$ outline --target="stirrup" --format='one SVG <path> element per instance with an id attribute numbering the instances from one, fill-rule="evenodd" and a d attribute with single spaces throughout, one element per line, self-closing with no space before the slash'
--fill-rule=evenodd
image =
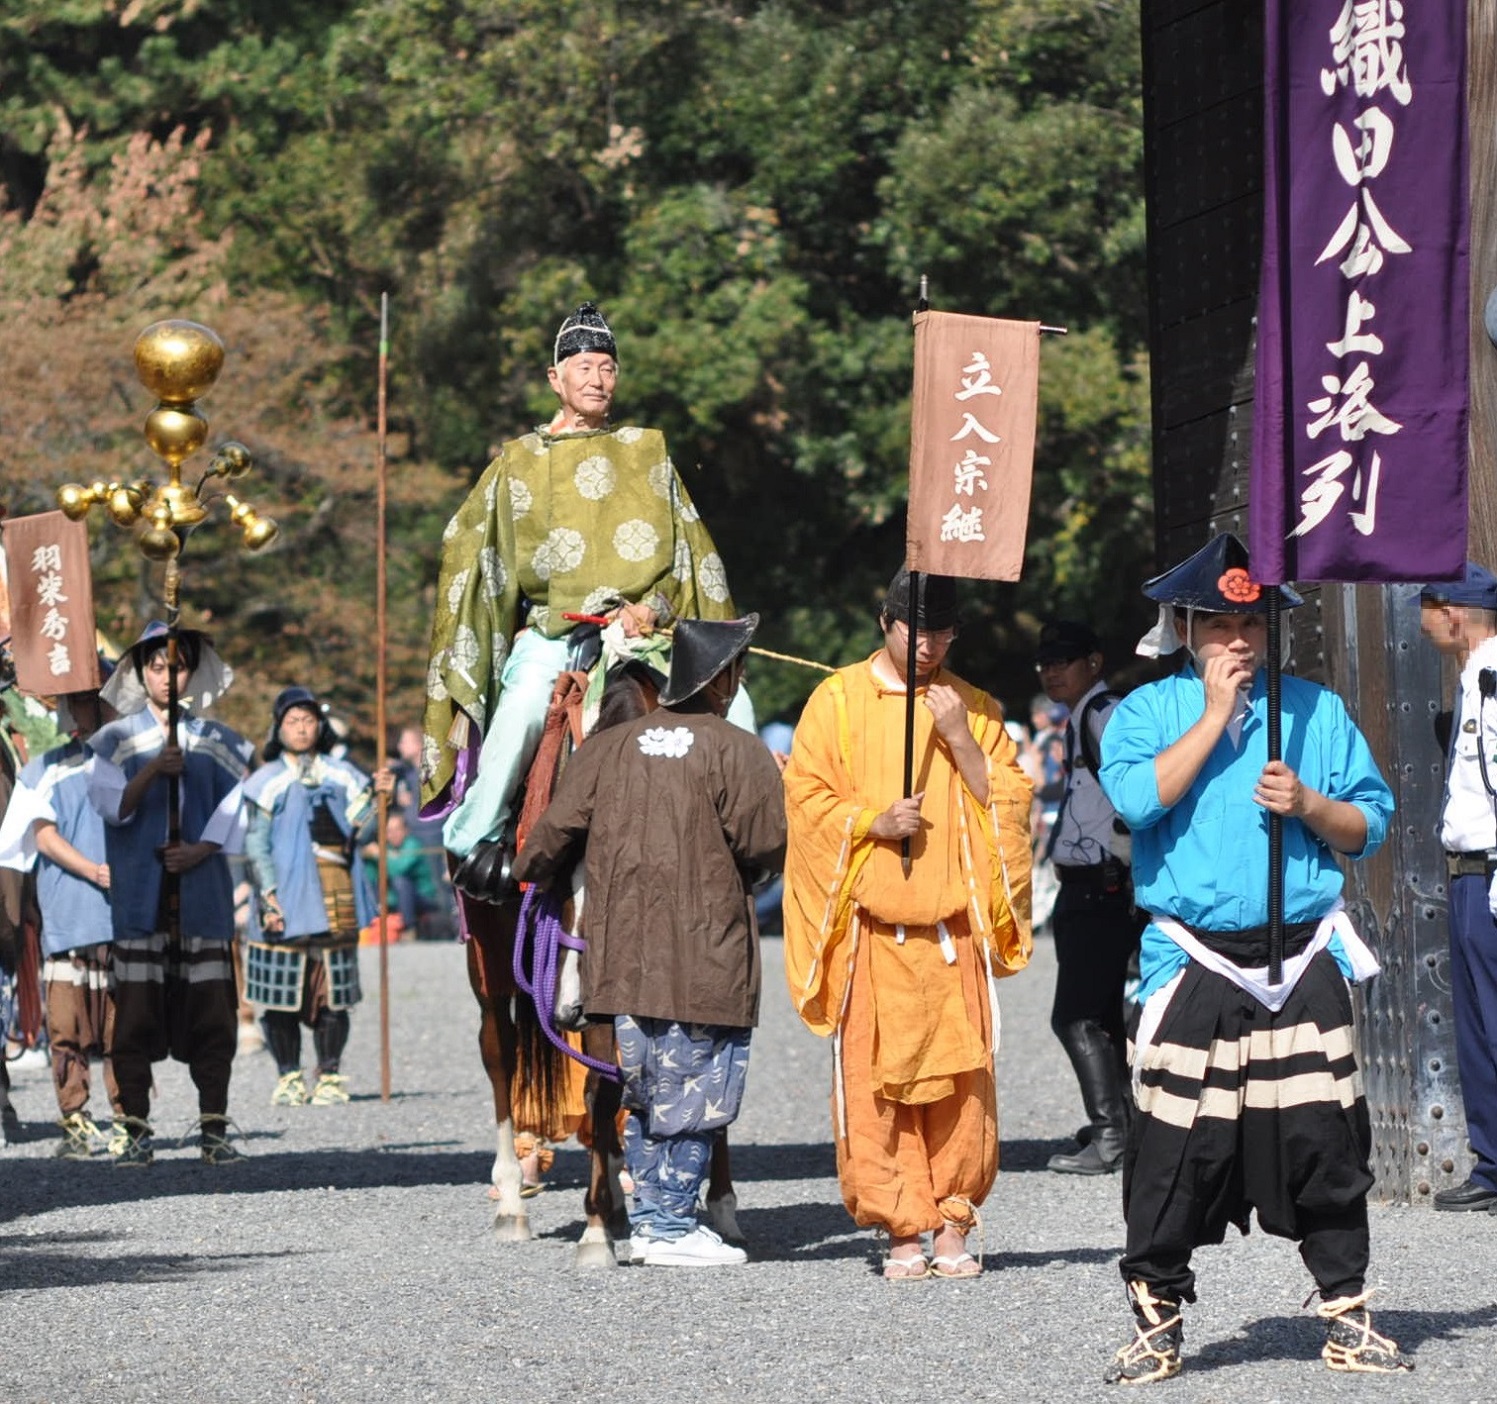
<path id="1" fill-rule="evenodd" d="M 1104 1382 L 1137 1385 L 1170 1378 L 1179 1373 L 1182 1367 L 1180 1350 L 1183 1339 L 1183 1324 L 1178 1302 L 1154 1296 L 1145 1282 L 1135 1280 L 1128 1283 L 1128 1293 L 1135 1315 L 1135 1338 L 1116 1352 L 1113 1362 L 1104 1376 Z"/>
<path id="2" fill-rule="evenodd" d="M 512 842 L 505 837 L 481 840 L 456 867 L 451 878 L 453 886 L 473 900 L 496 906 L 519 895 L 519 889 L 510 872 L 516 856 Z"/>
<path id="3" fill-rule="evenodd" d="M 1373 1330 L 1366 1304 L 1373 1293 L 1369 1290 L 1358 1295 L 1325 1301 L 1317 1309 L 1317 1313 L 1327 1324 L 1327 1339 L 1321 1354 L 1328 1368 L 1337 1372 L 1390 1374 L 1412 1371 L 1414 1362 L 1402 1353 L 1396 1343 Z"/>

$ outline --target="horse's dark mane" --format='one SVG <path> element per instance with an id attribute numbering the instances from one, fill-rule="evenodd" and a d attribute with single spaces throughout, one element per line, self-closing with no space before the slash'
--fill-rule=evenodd
<path id="1" fill-rule="evenodd" d="M 656 675 L 645 665 L 634 660 L 617 665 L 608 672 L 598 718 L 589 735 L 594 735 L 620 723 L 634 720 L 656 709 L 658 694 Z"/>

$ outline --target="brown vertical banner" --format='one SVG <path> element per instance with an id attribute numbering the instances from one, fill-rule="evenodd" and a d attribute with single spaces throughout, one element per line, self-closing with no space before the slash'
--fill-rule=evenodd
<path id="1" fill-rule="evenodd" d="M 20 689 L 33 695 L 50 696 L 98 688 L 100 682 L 86 523 L 68 519 L 61 511 L 5 520 L 3 527 L 3 546 L 6 558 L 12 632 L 11 647 Z"/>
<path id="2" fill-rule="evenodd" d="M 1020 579 L 1025 545 L 1036 431 L 1040 324 L 927 311 L 915 315 L 915 363 L 906 554 L 910 570 L 961 577 L 1011 581 Z"/>

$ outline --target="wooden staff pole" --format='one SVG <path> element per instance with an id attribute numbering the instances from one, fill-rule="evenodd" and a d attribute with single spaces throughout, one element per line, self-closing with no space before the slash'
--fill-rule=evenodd
<path id="1" fill-rule="evenodd" d="M 920 572 L 910 571 L 908 579 L 909 593 L 907 632 L 905 729 L 904 746 L 903 798 L 910 798 L 913 792 L 916 672 L 917 668 L 917 618 L 919 614 L 920 590 Z M 908 835 L 901 838 L 901 857 L 903 874 L 907 879 L 910 875 L 912 863 L 912 840 Z M 928 310 L 928 275 L 922 274 L 916 313 Z"/>
<path id="2" fill-rule="evenodd" d="M 1269 944 L 1268 975 L 1270 985 L 1280 985 L 1283 976 L 1285 885 L 1283 846 L 1283 817 L 1270 810 L 1268 831 L 1269 843 L 1269 884 L 1268 888 Z M 1267 615 L 1267 744 L 1269 761 L 1279 761 L 1282 757 L 1281 711 L 1281 595 L 1279 586 L 1270 585 Z"/>
<path id="3" fill-rule="evenodd" d="M 166 654 L 168 676 L 167 745 L 174 748 L 179 745 L 179 725 L 180 703 L 177 681 L 179 653 L 179 605 L 180 571 L 175 554 L 167 561 L 164 585 L 164 599 L 167 625 Z M 168 948 L 174 952 L 180 949 L 181 927 L 181 874 L 168 868 L 163 873 Z M 181 797 L 182 775 L 168 777 L 167 845 L 170 849 L 181 842 Z"/>
<path id="4" fill-rule="evenodd" d="M 908 578 L 909 594 L 905 688 L 906 692 L 903 779 L 903 798 L 909 798 L 913 793 L 915 714 L 917 670 L 917 618 L 919 613 L 920 587 L 920 572 L 910 571 Z M 901 840 L 901 855 L 903 875 L 909 877 L 912 865 L 911 836 L 905 835 Z"/>
<path id="5" fill-rule="evenodd" d="M 376 552 L 377 595 L 376 650 L 376 731 L 382 766 L 388 766 L 386 698 L 387 600 L 386 564 L 388 311 L 388 293 L 382 293 L 378 360 L 377 427 L 377 529 Z M 387 1103 L 391 1097 L 391 1053 L 388 951 L 388 851 L 386 825 L 389 797 L 383 790 L 377 794 L 377 865 L 380 1013 L 380 1059 L 381 1099 Z"/>

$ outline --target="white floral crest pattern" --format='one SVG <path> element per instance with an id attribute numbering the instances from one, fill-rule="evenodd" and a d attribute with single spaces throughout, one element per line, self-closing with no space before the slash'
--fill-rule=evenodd
<path id="1" fill-rule="evenodd" d="M 443 542 L 449 542 L 457 535 L 460 528 L 460 518 L 455 514 L 448 522 L 443 531 L 442 538 Z"/>
<path id="2" fill-rule="evenodd" d="M 499 553 L 494 547 L 486 547 L 479 554 L 479 565 L 484 591 L 488 598 L 497 599 L 502 595 L 507 584 L 507 570 Z"/>
<path id="3" fill-rule="evenodd" d="M 708 598 L 719 604 L 728 601 L 729 592 L 724 564 L 720 556 L 715 552 L 711 552 L 702 559 L 698 566 L 697 576 L 699 585 Z"/>
<path id="4" fill-rule="evenodd" d="M 672 496 L 674 473 L 673 466 L 670 460 L 666 459 L 652 466 L 647 472 L 647 482 L 652 491 L 663 500 L 669 501 Z"/>
<path id="5" fill-rule="evenodd" d="M 574 473 L 574 483 L 580 495 L 590 501 L 600 501 L 614 490 L 616 478 L 614 466 L 606 456 L 599 455 L 584 459 L 577 466 Z"/>
<path id="6" fill-rule="evenodd" d="M 657 550 L 660 538 L 657 529 L 649 522 L 639 517 L 625 522 L 616 528 L 613 537 L 613 546 L 618 555 L 631 562 L 647 561 Z"/>
<path id="7" fill-rule="evenodd" d="M 601 615 L 616 607 L 623 597 L 622 591 L 616 586 L 602 586 L 590 592 L 584 597 L 579 612 L 586 614 Z"/>
<path id="8" fill-rule="evenodd" d="M 691 748 L 695 739 L 695 733 L 688 727 L 679 726 L 670 730 L 660 727 L 650 727 L 640 735 L 637 743 L 642 754 L 649 756 L 659 756 L 678 759 L 684 757 Z"/>
<path id="9" fill-rule="evenodd" d="M 539 580 L 547 581 L 554 575 L 574 570 L 582 563 L 586 550 L 585 539 L 580 532 L 569 528 L 559 527 L 553 529 L 542 544 L 537 548 L 532 560 L 532 567 Z"/>
<path id="10" fill-rule="evenodd" d="M 465 568 L 452 577 L 448 585 L 446 600 L 448 609 L 455 613 L 459 611 L 471 574 L 471 570 Z"/>
<path id="11" fill-rule="evenodd" d="M 690 545 L 684 536 L 677 539 L 675 546 L 672 574 L 675 579 L 683 584 L 689 583 L 692 575 L 693 560 Z"/>
<path id="12" fill-rule="evenodd" d="M 447 701 L 450 695 L 442 677 L 445 654 L 440 652 L 431 658 L 428 669 L 426 688 L 427 696 L 434 701 L 441 702 Z"/>
<path id="13" fill-rule="evenodd" d="M 627 445 L 637 442 L 643 435 L 643 429 L 635 426 L 622 426 L 615 431 L 614 436 L 619 443 Z"/>
<path id="14" fill-rule="evenodd" d="M 533 501 L 533 497 L 530 487 L 520 479 L 512 477 L 508 479 L 508 486 L 511 512 L 512 516 L 522 516 L 530 510 Z"/>
<path id="15" fill-rule="evenodd" d="M 458 626 L 448 653 L 449 664 L 452 670 L 466 676 L 478 659 L 480 653 L 477 636 L 469 626 Z M 469 676 L 467 679 L 472 685 L 473 681 Z"/>

